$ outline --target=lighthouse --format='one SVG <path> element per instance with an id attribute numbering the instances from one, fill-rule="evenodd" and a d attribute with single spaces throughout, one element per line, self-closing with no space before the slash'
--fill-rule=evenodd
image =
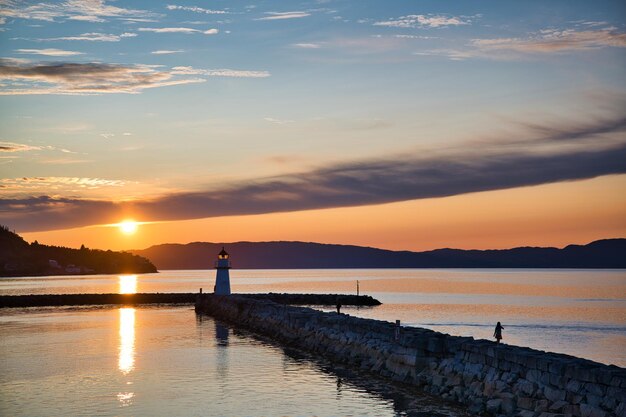
<path id="1" fill-rule="evenodd" d="M 225 250 L 223 246 L 221 251 L 218 255 L 218 259 L 215 264 L 215 268 L 217 269 L 215 289 L 215 295 L 231 295 L 229 272 L 230 267 L 229 254 Z"/>

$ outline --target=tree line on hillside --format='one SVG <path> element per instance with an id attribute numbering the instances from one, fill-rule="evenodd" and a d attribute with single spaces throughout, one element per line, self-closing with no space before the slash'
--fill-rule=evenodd
<path id="1" fill-rule="evenodd" d="M 146 258 L 126 252 L 119 252 L 90 249 L 82 245 L 80 249 L 75 249 L 57 246 L 42 245 L 35 241 L 30 244 L 17 234 L 11 231 L 5 225 L 0 225 L 0 276 L 64 275 L 69 274 L 104 274 L 127 273 L 146 273 L 157 272 L 156 267 Z"/>

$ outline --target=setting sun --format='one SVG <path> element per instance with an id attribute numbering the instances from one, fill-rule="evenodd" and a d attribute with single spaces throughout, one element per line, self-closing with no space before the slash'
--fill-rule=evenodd
<path id="1" fill-rule="evenodd" d="M 127 220 L 122 222 L 118 225 L 122 233 L 130 235 L 130 234 L 134 234 L 137 230 L 138 226 L 138 223 L 134 221 L 130 220 Z"/>

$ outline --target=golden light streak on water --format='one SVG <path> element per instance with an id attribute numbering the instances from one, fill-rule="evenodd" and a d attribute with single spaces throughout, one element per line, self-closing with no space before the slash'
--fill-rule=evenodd
<path id="1" fill-rule="evenodd" d="M 119 278 L 119 294 L 135 294 L 137 290 L 137 275 L 120 275 Z"/>
<path id="2" fill-rule="evenodd" d="M 124 407 L 128 406 L 132 404 L 132 401 L 135 395 L 133 392 L 121 392 L 119 393 L 118 393 L 117 397 L 120 402 L 122 407 Z"/>
<path id="3" fill-rule="evenodd" d="M 125 375 L 134 369 L 135 343 L 135 308 L 119 308 L 120 318 L 119 332 L 120 338 L 118 369 Z"/>

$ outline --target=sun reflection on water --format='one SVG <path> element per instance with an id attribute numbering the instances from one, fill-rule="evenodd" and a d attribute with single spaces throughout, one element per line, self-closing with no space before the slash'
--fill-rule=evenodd
<path id="1" fill-rule="evenodd" d="M 135 294 L 137 290 L 137 275 L 120 275 L 119 278 L 119 294 Z"/>
<path id="2" fill-rule="evenodd" d="M 127 374 L 134 369 L 135 341 L 135 308 L 120 308 L 120 321 L 119 332 L 120 338 L 118 367 L 123 374 Z"/>
<path id="3" fill-rule="evenodd" d="M 132 401 L 135 395 L 134 393 L 130 392 L 121 392 L 117 394 L 117 397 L 120 402 L 122 407 L 126 407 L 132 404 Z"/>

